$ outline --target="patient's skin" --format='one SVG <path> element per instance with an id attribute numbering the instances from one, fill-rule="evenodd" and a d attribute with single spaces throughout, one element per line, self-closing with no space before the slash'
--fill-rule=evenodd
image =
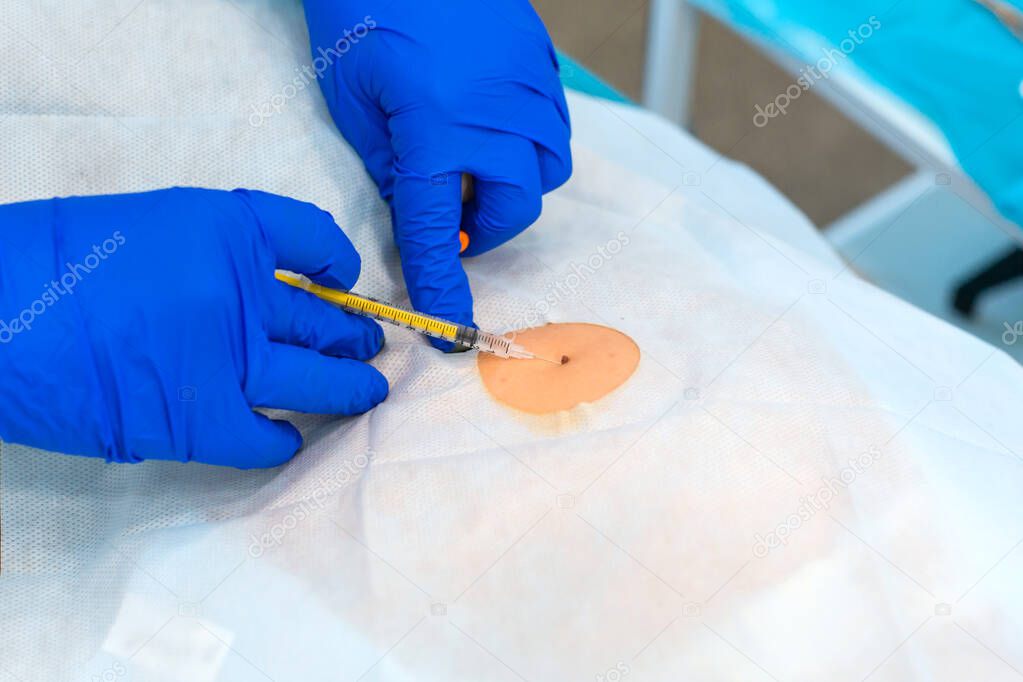
<path id="1" fill-rule="evenodd" d="M 554 359 L 568 358 L 564 365 L 556 365 L 540 360 L 502 359 L 489 354 L 479 353 L 478 365 L 484 385 L 499 402 L 532 414 L 547 414 L 570 409 L 581 403 L 599 400 L 626 381 L 637 368 L 640 356 L 639 347 L 627 336 L 609 327 L 580 323 L 564 323 L 529 329 L 515 333 L 514 340 L 535 354 Z"/>

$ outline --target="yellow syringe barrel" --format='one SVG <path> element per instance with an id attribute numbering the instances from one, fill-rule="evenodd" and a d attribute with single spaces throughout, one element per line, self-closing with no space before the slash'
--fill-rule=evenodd
<path id="1" fill-rule="evenodd" d="M 469 328 L 363 296 L 344 291 L 324 287 L 305 279 L 279 271 L 274 274 L 278 280 L 309 292 L 322 299 L 335 304 L 348 312 L 405 327 L 426 335 L 469 346 L 473 345 L 466 337 Z"/>
<path id="2" fill-rule="evenodd" d="M 504 358 L 533 359 L 535 355 L 505 336 L 454 323 L 428 315 L 349 292 L 324 287 L 308 280 L 285 272 L 278 271 L 274 274 L 278 280 L 295 287 L 302 289 L 351 313 L 390 323 L 432 337 L 449 341 L 465 349 L 472 348 Z M 554 360 L 545 360 L 559 364 Z"/>

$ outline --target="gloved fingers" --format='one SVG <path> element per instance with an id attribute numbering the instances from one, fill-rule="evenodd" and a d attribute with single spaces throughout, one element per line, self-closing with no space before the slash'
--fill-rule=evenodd
<path id="1" fill-rule="evenodd" d="M 548 53 L 556 69 L 541 68 L 538 63 L 534 63 L 531 68 L 527 67 L 523 72 L 524 80 L 519 82 L 519 86 L 530 91 L 539 101 L 533 105 L 538 112 L 542 112 L 547 107 L 554 118 L 546 121 L 545 129 L 552 131 L 556 131 L 567 141 L 571 132 L 570 115 L 560 73 L 561 66 L 554 48 L 550 44 Z M 523 100 L 528 99 L 520 95 Z"/>
<path id="2" fill-rule="evenodd" d="M 540 215 L 542 208 L 542 195 L 539 165 L 535 148 L 531 142 L 516 135 L 494 133 L 476 156 L 485 156 L 473 169 L 475 180 L 475 198 L 464 208 L 461 225 L 469 237 L 469 245 L 463 255 L 470 256 L 481 254 L 509 240 L 530 226 Z"/>
<path id="3" fill-rule="evenodd" d="M 561 79 L 561 65 L 557 55 L 552 44 L 549 50 L 554 56 L 556 67 L 555 77 L 556 83 L 551 86 L 549 95 L 554 103 L 557 112 L 559 117 L 567 128 L 569 133 L 571 128 L 570 115 L 564 88 Z"/>
<path id="4" fill-rule="evenodd" d="M 364 362 L 329 357 L 312 350 L 278 343 L 270 343 L 267 354 L 258 367 L 252 367 L 245 388 L 245 394 L 251 406 L 278 408 L 310 413 L 350 415 L 361 414 L 371 409 L 386 398 L 389 389 L 387 379 L 377 370 Z"/>
<path id="5" fill-rule="evenodd" d="M 234 193 L 246 203 L 257 219 L 276 257 L 277 267 L 305 274 L 318 283 L 332 288 L 349 289 L 354 286 L 361 268 L 361 260 L 353 245 L 334 221 L 330 214 L 309 203 L 254 190 L 235 189 Z"/>
<path id="6" fill-rule="evenodd" d="M 493 160 L 500 160 L 500 150 L 510 145 L 502 140 L 509 135 L 520 138 L 532 147 L 533 157 L 539 159 L 540 189 L 543 194 L 551 191 L 565 183 L 572 173 L 571 146 L 571 128 L 561 86 L 554 73 L 552 86 L 541 91 L 523 82 L 508 83 L 501 89 L 490 93 L 477 109 L 466 114 L 466 121 L 475 139 L 462 145 L 467 153 L 458 160 L 475 173 L 480 168 L 493 171 Z"/>
<path id="7" fill-rule="evenodd" d="M 395 239 L 399 249 L 405 281 L 414 309 L 462 324 L 472 324 L 473 302 L 468 280 L 460 260 L 459 230 L 461 211 L 461 184 L 458 172 L 429 177 L 405 169 L 395 163 L 394 224 Z M 451 350 L 451 343 L 431 339 L 434 346 L 443 350 Z"/>
<path id="8" fill-rule="evenodd" d="M 243 406 L 246 413 L 233 423 L 230 429 L 222 428 L 218 432 L 224 436 L 221 443 L 208 443 L 206 447 L 207 451 L 197 453 L 194 461 L 214 465 L 229 466 L 241 469 L 266 468 L 276 467 L 291 459 L 302 445 L 302 437 L 297 428 L 287 421 L 270 419 Z"/>
<path id="9" fill-rule="evenodd" d="M 343 136 L 359 155 L 385 199 L 389 201 L 391 181 L 390 174 L 393 157 L 388 121 L 383 109 L 380 94 L 382 84 L 396 80 L 384 66 L 393 59 L 400 62 L 403 74 L 408 71 L 408 60 L 403 60 L 390 42 L 392 36 L 386 31 L 371 31 L 367 36 L 351 39 L 349 31 L 365 21 L 367 28 L 376 28 L 381 17 L 374 12 L 373 16 L 363 18 L 361 14 L 353 23 L 341 18 L 350 8 L 332 0 L 322 2 L 312 0 L 303 4 L 309 30 L 310 47 L 320 86 L 334 122 Z"/>
<path id="10" fill-rule="evenodd" d="M 571 136 L 571 126 L 562 86 L 559 81 L 545 94 L 521 85 L 520 102 L 515 106 L 516 118 L 510 129 L 533 143 L 539 162 L 541 191 L 545 194 L 559 187 L 566 182 L 572 173 Z"/>
<path id="11" fill-rule="evenodd" d="M 267 324 L 268 337 L 273 341 L 303 347 L 331 356 L 367 360 L 375 356 L 380 350 L 384 342 L 384 336 L 380 325 L 370 319 L 350 314 L 306 292 L 284 283 L 275 281 L 269 292 L 270 309 Z"/>
<path id="12" fill-rule="evenodd" d="M 567 135 L 563 137 L 553 136 L 544 144 L 537 144 L 536 148 L 541 178 L 541 190 L 545 194 L 559 188 L 569 180 L 573 172 L 573 165 L 570 144 L 570 137 Z"/>
<path id="13" fill-rule="evenodd" d="M 331 91 L 327 97 L 333 119 L 344 137 L 357 152 L 386 201 L 394 193 L 391 172 L 394 155 L 387 118 L 377 103 L 361 91 L 365 85 L 362 81 L 355 84 L 340 82 L 342 75 L 340 71 L 334 74 L 334 78 L 324 81 L 324 87 L 330 87 Z M 366 64 L 361 50 L 358 55 L 352 55 L 363 62 L 353 66 L 348 64 L 346 68 L 364 67 L 358 73 L 359 80 L 371 77 L 374 64 Z"/>
<path id="14" fill-rule="evenodd" d="M 548 67 L 538 68 L 534 65 L 523 65 L 523 73 L 515 79 L 501 82 L 499 87 L 475 95 L 472 109 L 459 110 L 460 129 L 464 133 L 468 131 L 480 139 L 461 145 L 468 154 L 458 159 L 470 169 L 493 157 L 491 137 L 494 133 L 506 133 L 523 138 L 535 146 L 535 154 L 540 157 L 542 191 L 546 193 L 563 184 L 571 174 L 571 123 L 563 89 L 556 71 Z"/>

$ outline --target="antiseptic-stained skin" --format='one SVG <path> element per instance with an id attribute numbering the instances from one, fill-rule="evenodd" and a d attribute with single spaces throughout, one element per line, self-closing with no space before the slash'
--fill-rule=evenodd
<path id="1" fill-rule="evenodd" d="M 597 401 L 625 382 L 635 371 L 640 359 L 640 350 L 631 338 L 611 328 L 585 323 L 563 323 L 528 329 L 514 334 L 515 341 L 536 354 L 554 359 L 568 358 L 566 363 L 557 365 L 541 360 L 508 360 L 481 353 L 478 357 L 478 365 L 484 385 L 497 401 L 530 414 L 547 414 L 568 410 L 580 404 Z"/>

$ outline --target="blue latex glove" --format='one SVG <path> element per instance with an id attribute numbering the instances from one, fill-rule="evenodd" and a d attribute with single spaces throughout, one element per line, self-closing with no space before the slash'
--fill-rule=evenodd
<path id="1" fill-rule="evenodd" d="M 362 362 L 379 352 L 384 337 L 377 323 L 350 315 L 274 279 L 275 267 L 300 272 L 327 286 L 350 288 L 359 276 L 360 257 L 329 215 L 312 205 L 260 192 L 176 188 L 140 194 L 67 198 L 0 206 L 0 439 L 45 449 L 124 462 L 158 459 L 201 462 L 245 468 L 277 466 L 292 457 L 302 443 L 298 430 L 287 421 L 273 421 L 251 410 L 255 405 L 318 413 L 351 414 L 365 412 L 384 399 L 389 387 L 380 372 Z"/>
<path id="2" fill-rule="evenodd" d="M 358 152 L 392 210 L 395 239 L 400 252 L 405 280 L 414 308 L 460 323 L 472 324 L 472 295 L 459 258 L 459 226 L 471 237 L 466 256 L 483 253 L 514 237 L 539 218 L 543 194 L 563 184 L 571 176 L 570 123 L 555 52 L 544 26 L 527 0 L 393 0 L 376 4 L 362 0 L 305 0 L 305 11 L 311 37 L 313 64 L 331 113 L 342 134 Z M 475 178 L 475 198 L 462 210 L 460 179 L 464 171 Z"/>

